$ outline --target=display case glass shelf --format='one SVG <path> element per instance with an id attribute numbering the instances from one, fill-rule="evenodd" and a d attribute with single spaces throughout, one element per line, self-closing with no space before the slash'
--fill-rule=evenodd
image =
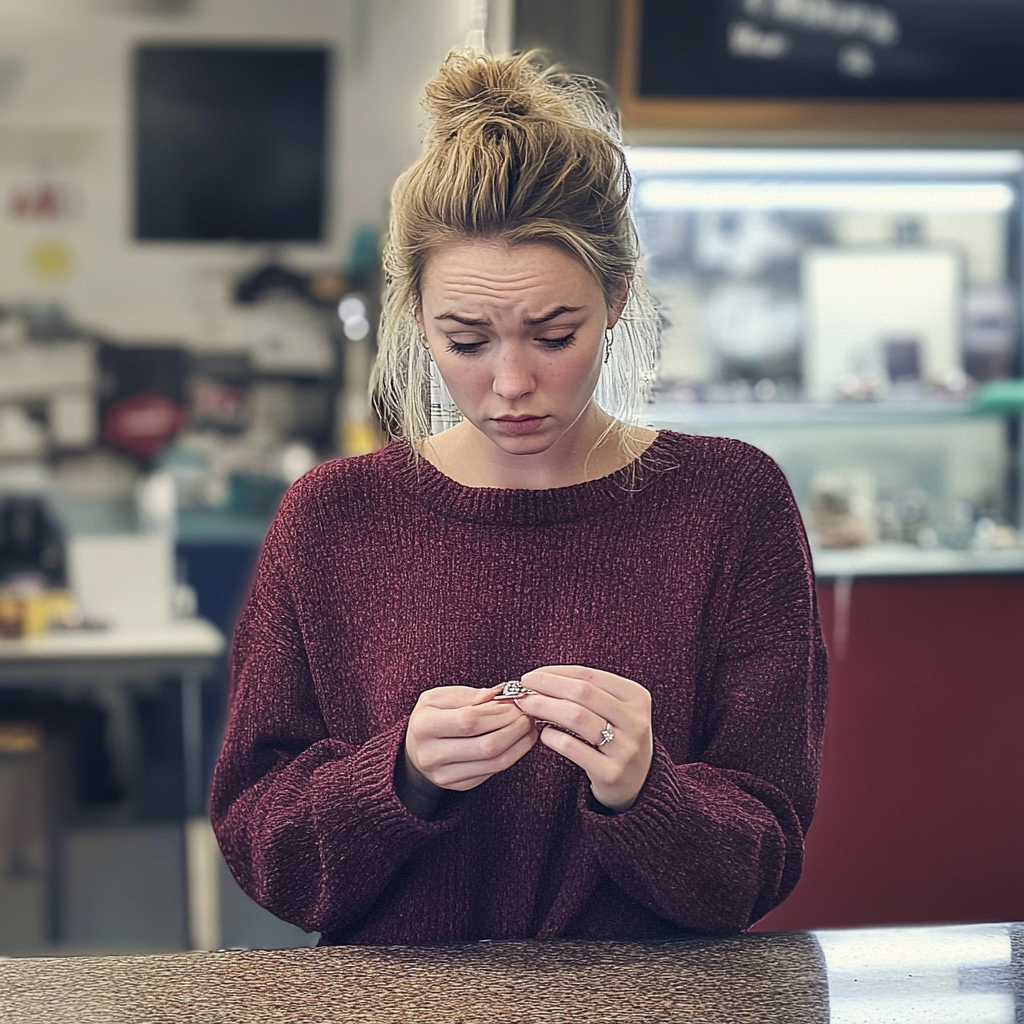
<path id="1" fill-rule="evenodd" d="M 1017 151 L 699 149 L 646 146 L 628 151 L 646 278 L 663 318 L 660 371 L 649 419 L 657 427 L 736 437 L 769 452 L 787 474 L 815 544 L 831 549 L 820 561 L 891 572 L 918 565 L 921 571 L 1015 564 L 1013 527 L 1020 524 L 1018 428 L 1012 417 L 976 414 L 971 397 L 979 384 L 1021 374 L 1020 284 L 1024 155 Z"/>
<path id="2" fill-rule="evenodd" d="M 833 546 L 877 553 L 849 563 L 860 574 L 889 574 L 900 571 L 936 572 L 939 565 L 955 565 L 937 558 L 936 551 L 959 555 L 956 572 L 970 571 L 972 556 L 999 547 L 1015 547 L 1016 537 L 1008 525 L 1014 517 L 1008 425 L 1004 417 L 971 415 L 960 406 L 944 411 L 928 405 L 914 408 L 789 405 L 716 407 L 704 405 L 655 404 L 648 412 L 652 425 L 685 433 L 732 437 L 747 442 L 768 453 L 785 471 L 815 546 L 829 547 L 827 508 L 823 519 L 821 502 L 846 503 L 846 514 L 860 522 L 861 535 Z M 977 571 L 991 571 L 998 558 L 987 556 Z M 828 558 L 817 560 L 821 571 L 829 564 Z"/>

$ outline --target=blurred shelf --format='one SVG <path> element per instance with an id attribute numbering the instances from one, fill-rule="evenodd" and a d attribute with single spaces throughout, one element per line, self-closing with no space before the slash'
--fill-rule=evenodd
<path id="1" fill-rule="evenodd" d="M 261 547 L 272 517 L 268 516 L 244 516 L 223 509 L 207 508 L 187 508 L 179 510 L 177 522 L 178 530 L 177 540 L 179 544 L 198 545 L 232 545 Z"/>
<path id="2" fill-rule="evenodd" d="M 1024 548 L 973 551 L 967 550 L 938 549 L 926 550 L 911 544 L 883 543 L 860 548 L 840 549 L 814 549 L 812 553 L 817 578 L 918 576 L 1007 574 L 1024 573 Z"/>
<path id="3" fill-rule="evenodd" d="M 825 403 L 747 402 L 691 403 L 658 401 L 647 408 L 647 419 L 656 427 L 671 429 L 687 427 L 702 431 L 712 431 L 720 427 L 792 426 L 830 424 L 895 424 L 935 422 L 998 415 L 998 413 L 975 413 L 969 400 L 960 399 L 896 402 L 847 402 Z"/>

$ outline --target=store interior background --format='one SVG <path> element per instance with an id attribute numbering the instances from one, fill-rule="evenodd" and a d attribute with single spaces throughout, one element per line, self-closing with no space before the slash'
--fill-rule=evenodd
<path id="1" fill-rule="evenodd" d="M 370 451 L 381 441 L 366 399 L 380 280 L 378 256 L 391 182 L 419 153 L 419 92 L 449 48 L 471 39 L 500 51 L 541 45 L 572 69 L 617 82 L 621 11 L 611 0 L 0 0 L 0 528 L 7 613 L 24 616 L 26 572 L 12 538 L 25 521 L 50 589 L 70 581 L 78 608 L 50 608 L 71 627 L 145 629 L 198 615 L 229 637 L 267 524 L 285 487 L 321 459 Z M 764 446 L 787 470 L 816 541 L 832 530 L 836 544 L 818 545 L 822 613 L 833 663 L 832 785 L 823 808 L 816 864 L 793 914 L 768 920 L 774 928 L 1024 918 L 1024 779 L 1012 770 L 1024 713 L 1019 409 L 1012 402 L 976 416 L 974 381 L 947 375 L 936 393 L 888 380 L 884 395 L 856 394 L 811 415 L 792 410 L 785 369 L 745 376 L 728 391 L 694 393 L 687 374 L 703 356 L 684 340 L 665 351 L 678 371 L 659 397 L 658 425 L 739 436 Z M 5 675 L 0 686 L 0 955 L 309 945 L 317 940 L 261 910 L 239 891 L 207 839 L 182 836 L 189 805 L 180 680 L 112 687 L 20 686 Z M 330 52 L 323 240 L 312 242 L 153 241 L 134 238 L 134 51 L 162 44 L 323 47 Z M 724 152 L 775 147 L 996 152 L 1010 180 L 1024 131 L 902 131 L 636 127 L 626 128 L 633 146 Z M 1002 220 L 906 223 L 902 243 L 958 251 L 982 281 L 1020 299 L 1020 193 Z M 996 301 L 978 315 L 999 321 L 986 372 L 996 381 L 1021 376 L 1019 317 Z M 226 678 L 220 661 L 201 684 L 200 771 L 208 777 L 220 738 Z M 692 293 L 677 290 L 675 337 L 694 315 Z M 785 320 L 786 309 L 767 301 L 747 316 Z M 210 911 L 195 924 L 195 873 Z M 895 245 L 876 220 L 871 246 Z"/>

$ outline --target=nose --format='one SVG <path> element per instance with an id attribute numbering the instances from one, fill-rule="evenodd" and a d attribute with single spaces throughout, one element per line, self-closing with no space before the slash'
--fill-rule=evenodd
<path id="1" fill-rule="evenodd" d="M 534 390 L 535 378 L 530 359 L 529 354 L 519 350 L 519 345 L 505 346 L 495 366 L 492 387 L 493 392 L 506 400 L 513 401 L 526 396 Z"/>

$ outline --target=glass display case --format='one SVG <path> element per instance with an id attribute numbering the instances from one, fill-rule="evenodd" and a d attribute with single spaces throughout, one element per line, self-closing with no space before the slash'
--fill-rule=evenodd
<path id="1" fill-rule="evenodd" d="M 950 552 L 1014 551 L 1020 515 L 1016 468 L 1019 428 L 1015 418 L 973 414 L 972 397 L 979 385 L 1020 374 L 1021 227 L 1024 155 L 1017 151 L 691 149 L 646 146 L 628 152 L 647 281 L 664 316 L 660 372 L 651 418 L 656 426 L 746 439 L 774 456 L 788 475 L 816 546 L 834 551 L 871 550 L 875 559 L 925 555 L 933 565 L 950 564 Z"/>

